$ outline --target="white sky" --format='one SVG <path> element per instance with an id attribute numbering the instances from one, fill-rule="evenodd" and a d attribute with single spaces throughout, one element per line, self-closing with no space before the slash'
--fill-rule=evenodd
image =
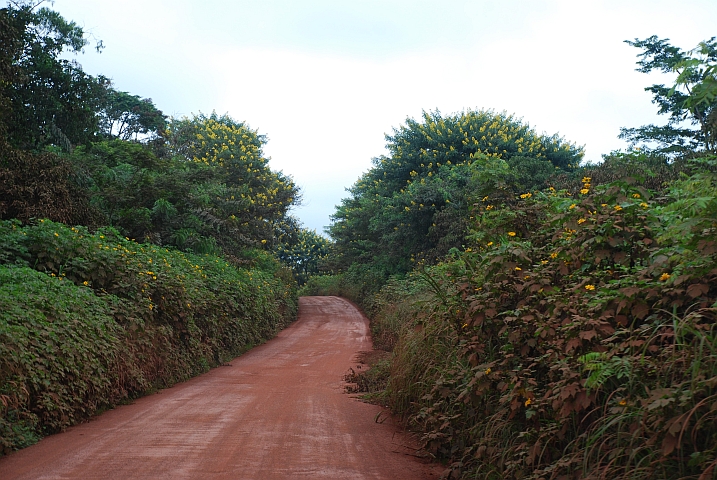
<path id="1" fill-rule="evenodd" d="M 686 50 L 717 34 L 717 0 L 501 0 L 225 0 L 55 0 L 53 8 L 107 45 L 100 55 L 90 48 L 77 59 L 88 73 L 112 78 L 117 89 L 152 99 L 167 115 L 180 116 L 215 110 L 245 122 L 270 138 L 265 150 L 272 168 L 291 175 L 303 191 L 304 205 L 294 211 L 306 226 L 321 233 L 345 192 L 371 165 L 371 158 L 384 154 L 384 134 L 425 110 L 439 109 L 444 114 L 483 108 L 517 114 L 541 133 L 558 134 L 586 148 L 586 160 L 598 161 L 602 154 L 627 146 L 617 136 L 621 127 L 665 121 L 655 115 L 656 109 L 644 87 L 661 79 L 634 72 L 637 50 L 622 41 L 656 35 Z"/>

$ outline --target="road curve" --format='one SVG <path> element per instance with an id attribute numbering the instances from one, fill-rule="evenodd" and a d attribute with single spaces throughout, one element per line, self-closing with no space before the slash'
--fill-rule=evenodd
<path id="1" fill-rule="evenodd" d="M 301 297 L 299 319 L 274 339 L 233 360 L 230 366 L 219 367 L 204 375 L 107 412 L 90 422 L 46 438 L 35 445 L 0 459 L 0 479 L 292 479 L 315 478 L 338 479 L 436 479 L 436 469 L 413 456 L 407 440 L 391 422 L 377 423 L 373 420 L 380 411 L 378 406 L 363 403 L 344 393 L 342 377 L 355 362 L 357 352 L 371 349 L 367 319 L 348 302 L 336 297 Z"/>

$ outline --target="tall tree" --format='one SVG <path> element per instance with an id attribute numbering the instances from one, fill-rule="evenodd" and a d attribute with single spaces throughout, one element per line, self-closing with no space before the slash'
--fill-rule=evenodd
<path id="1" fill-rule="evenodd" d="M 717 152 L 717 41 L 716 37 L 700 43 L 694 50 L 684 51 L 668 43 L 669 39 L 659 39 L 656 35 L 643 40 L 625 41 L 630 45 L 644 50 L 639 55 L 637 71 L 644 73 L 659 71 L 663 73 L 676 74 L 675 82 L 671 87 L 663 84 L 655 84 L 644 89 L 654 94 L 652 102 L 659 106 L 658 114 L 669 116 L 667 124 L 662 126 L 648 125 L 636 128 L 622 128 L 620 138 L 626 139 L 633 145 L 642 142 L 648 146 L 656 144 L 656 151 L 673 155 L 698 150 L 705 150 L 712 153 Z"/>
<path id="2" fill-rule="evenodd" d="M 59 14 L 47 8 L 35 8 L 39 5 L 23 2 L 14 2 L 0 11 L 4 23 L 10 26 L 4 33 L 12 32 L 9 51 L 3 53 L 12 55 L 11 65 L 14 70 L 10 80 L 2 83 L 2 96 L 7 98 L 11 112 L 7 121 L 7 134 L 12 144 L 24 149 L 40 149 L 47 145 L 55 145 L 68 150 L 75 144 L 86 143 L 95 137 L 99 127 L 96 113 L 100 107 L 107 80 L 102 77 L 95 78 L 84 73 L 76 62 L 60 58 L 63 52 L 81 52 L 88 43 L 81 28 L 73 22 L 68 22 Z"/>
<path id="3" fill-rule="evenodd" d="M 276 237 L 277 244 L 274 249 L 280 261 L 292 269 L 299 285 L 305 284 L 311 275 L 318 275 L 328 258 L 332 242 L 314 231 L 301 227 L 300 222 L 293 217 L 287 217 L 286 221 L 280 223 L 279 231 Z"/>
<path id="4" fill-rule="evenodd" d="M 267 140 L 243 122 L 237 122 L 227 115 L 212 114 L 208 116 L 200 113 L 192 118 L 174 119 L 169 123 L 167 144 L 170 154 L 185 161 L 210 167 L 216 174 L 217 183 L 210 188 L 193 196 L 197 214 L 206 222 L 213 224 L 217 229 L 229 232 L 228 237 L 232 237 L 242 244 L 259 244 L 268 247 L 272 245 L 277 223 L 283 221 L 290 207 L 299 203 L 299 191 L 292 179 L 281 172 L 272 171 L 268 164 L 269 159 L 264 157 L 262 149 Z"/>
<path id="5" fill-rule="evenodd" d="M 151 99 L 147 98 L 143 99 L 139 96 L 116 90 L 108 85 L 99 113 L 101 133 L 105 136 L 124 140 L 139 139 L 140 135 L 144 137 L 156 137 L 164 134 L 166 127 L 166 116 L 153 103 Z"/>
<path id="6" fill-rule="evenodd" d="M 432 262 L 463 242 L 472 205 L 481 199 L 476 197 L 485 182 L 479 173 L 499 163 L 521 189 L 537 188 L 551 174 L 577 167 L 582 157 L 582 149 L 556 135 L 540 135 L 519 119 L 504 113 L 468 110 L 459 114 L 444 116 L 437 112 L 425 112 L 420 120 L 409 119 L 386 138 L 389 155 L 374 159 L 374 166 L 351 187 L 349 198 L 344 199 L 334 215 L 329 231 L 343 260 L 344 268 L 353 263 L 376 264 L 388 274 L 406 272 L 413 267 L 413 261 L 421 258 Z"/>
<path id="7" fill-rule="evenodd" d="M 9 14 L 8 9 L 0 9 L 0 133 L 4 134 L 11 111 L 11 102 L 9 96 L 9 88 L 13 82 L 17 81 L 19 70 L 14 60 L 19 56 L 22 49 L 21 32 Z"/>

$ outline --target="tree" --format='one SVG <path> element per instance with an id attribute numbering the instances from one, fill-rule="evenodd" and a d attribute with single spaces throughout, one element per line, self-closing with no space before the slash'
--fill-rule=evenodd
<path id="1" fill-rule="evenodd" d="M 338 206 L 329 231 L 341 256 L 343 269 L 354 263 L 378 265 L 387 275 L 406 272 L 412 269 L 415 261 L 422 259 L 432 262 L 446 254 L 452 247 L 459 247 L 463 242 L 473 204 L 479 201 L 484 181 L 477 174 L 492 162 L 500 162 L 511 175 L 517 188 L 539 188 L 546 178 L 557 171 L 568 171 L 578 166 L 582 157 L 582 149 L 556 135 L 540 135 L 514 116 L 485 110 L 469 111 L 443 117 L 439 112 L 424 112 L 422 120 L 409 119 L 385 138 L 390 155 L 373 159 L 374 166 L 351 187 L 349 197 Z"/>
<path id="2" fill-rule="evenodd" d="M 27 19 L 32 13 L 28 7 L 23 7 L 13 3 L 17 8 L 0 8 L 0 219 L 16 218 L 25 221 L 35 218 L 45 218 L 75 224 L 93 225 L 99 218 L 98 212 L 90 207 L 87 193 L 75 182 L 76 172 L 73 165 L 66 159 L 47 152 L 32 153 L 19 150 L 8 142 L 8 137 L 17 141 L 24 136 L 29 137 L 33 135 L 32 127 L 17 120 L 26 116 L 28 111 L 38 105 L 31 100 L 20 95 L 28 83 L 28 73 L 25 60 L 33 53 L 27 42 L 29 37 Z M 37 12 L 35 19 L 37 29 L 43 28 L 47 37 L 46 51 L 52 51 L 51 43 L 77 44 L 71 28 L 49 12 Z"/>
<path id="3" fill-rule="evenodd" d="M 328 258 L 331 245 L 330 241 L 313 230 L 309 230 L 300 226 L 299 222 L 293 217 L 288 217 L 288 221 L 282 222 L 281 233 L 277 237 L 278 245 L 274 248 L 278 258 L 293 271 L 299 285 L 305 284 L 311 276 L 321 274 L 321 268 Z"/>
<path id="4" fill-rule="evenodd" d="M 98 131 L 98 120 L 97 115 L 105 89 L 106 79 L 85 74 L 76 62 L 59 58 L 63 52 L 81 52 L 88 42 L 82 29 L 73 22 L 68 22 L 56 12 L 43 7 L 36 10 L 37 5 L 24 2 L 12 2 L 10 7 L 0 10 L 3 23 L 11 27 L 3 33 L 13 32 L 8 53 L 12 54 L 11 65 L 13 70 L 10 80 L 2 82 L 2 96 L 8 100 L 10 114 L 7 120 L 7 134 L 12 144 L 24 149 L 40 149 L 48 145 L 56 145 L 68 151 L 74 145 L 91 141 Z"/>
<path id="5" fill-rule="evenodd" d="M 18 57 L 22 49 L 21 32 L 11 17 L 8 13 L 7 9 L 0 9 L 0 134 L 5 134 L 11 110 L 11 102 L 8 95 L 10 86 L 16 79 L 19 74 L 19 69 L 13 60 Z"/>
<path id="6" fill-rule="evenodd" d="M 703 150 L 713 153 L 717 151 L 717 41 L 715 37 L 701 43 L 694 49 L 686 52 L 668 43 L 669 39 L 659 39 L 656 35 L 643 40 L 625 41 L 630 45 L 644 50 L 639 55 L 637 72 L 648 73 L 655 71 L 677 74 L 673 86 L 669 87 L 663 84 L 655 84 L 644 89 L 654 94 L 652 102 L 659 106 L 658 114 L 669 116 L 667 124 L 662 126 L 648 125 L 637 128 L 622 128 L 620 137 L 627 140 L 634 145 L 640 142 L 657 145 L 656 152 L 675 155 L 692 151 Z"/>
<path id="7" fill-rule="evenodd" d="M 99 115 L 101 133 L 106 136 L 125 140 L 138 139 L 140 135 L 154 137 L 164 134 L 166 127 L 166 116 L 153 103 L 149 98 L 143 99 L 138 96 L 116 90 L 108 85 Z"/>
<path id="8" fill-rule="evenodd" d="M 217 183 L 194 196 L 197 215 L 205 221 L 214 225 L 216 229 L 230 232 L 233 237 L 242 244 L 264 245 L 267 249 L 272 245 L 277 223 L 284 220 L 290 207 L 299 203 L 299 191 L 292 179 L 281 172 L 272 171 L 268 165 L 269 159 L 263 156 L 262 148 L 267 139 L 242 122 L 237 122 L 227 115 L 218 116 L 215 112 L 208 116 L 200 113 L 192 118 L 174 119 L 169 122 L 167 145 L 169 152 L 184 161 L 206 166 L 215 172 Z"/>

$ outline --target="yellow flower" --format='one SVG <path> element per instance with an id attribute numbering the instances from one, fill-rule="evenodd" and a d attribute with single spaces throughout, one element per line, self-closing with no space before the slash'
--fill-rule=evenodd
<path id="1" fill-rule="evenodd" d="M 640 206 L 644 208 L 648 208 L 648 204 L 644 202 L 642 202 L 641 204 L 640 202 Z"/>
<path id="2" fill-rule="evenodd" d="M 553 259 L 557 258 L 558 254 L 555 252 L 554 252 L 550 254 L 550 257 Z"/>
<path id="3" fill-rule="evenodd" d="M 660 281 L 664 281 L 668 280 L 671 276 L 671 275 L 665 272 L 659 278 Z"/>
<path id="4" fill-rule="evenodd" d="M 633 198 L 637 198 L 635 199 L 641 198 L 640 194 L 638 193 L 636 193 L 632 195 Z"/>
<path id="5" fill-rule="evenodd" d="M 512 237 L 516 236 L 516 233 L 512 231 L 510 231 L 506 234 L 508 234 L 508 236 Z"/>
<path id="6" fill-rule="evenodd" d="M 619 404 L 621 406 L 625 406 L 627 403 L 628 402 L 624 399 L 620 401 Z"/>
<path id="7" fill-rule="evenodd" d="M 582 224 L 582 223 L 586 222 L 586 219 L 584 218 L 582 218 L 577 221 L 578 224 Z"/>
<path id="8" fill-rule="evenodd" d="M 542 260 L 540 263 L 544 265 L 550 262 L 547 261 L 549 260 Z"/>
<path id="9" fill-rule="evenodd" d="M 532 193 L 524 193 L 526 194 L 521 194 L 520 197 L 522 199 L 524 199 L 532 197 Z"/>
<path id="10" fill-rule="evenodd" d="M 527 407 L 532 403 L 532 402 L 530 398 L 528 398 L 524 403 L 526 408 Z"/>
<path id="11" fill-rule="evenodd" d="M 584 188 L 580 190 L 580 193 L 584 195 L 589 193 L 589 189 L 585 188 Z"/>
<path id="12" fill-rule="evenodd" d="M 267 240 L 266 239 L 262 239 L 261 242 L 262 244 L 266 244 L 267 242 Z"/>
<path id="13" fill-rule="evenodd" d="M 483 372 L 487 375 L 491 373 L 491 369 L 489 368 L 487 369 Z"/>
<path id="14" fill-rule="evenodd" d="M 54 235 L 54 236 L 59 237 L 59 234 L 55 232 Z"/>
<path id="15" fill-rule="evenodd" d="M 585 177 L 582 179 L 582 183 L 589 183 L 591 181 L 591 177 Z"/>
<path id="16" fill-rule="evenodd" d="M 595 286 L 591 284 L 586 284 L 584 288 L 589 291 L 593 291 L 595 290 Z"/>
<path id="17" fill-rule="evenodd" d="M 621 211 L 622 209 L 623 208 L 619 205 L 615 205 L 614 208 L 615 211 Z"/>
<path id="18" fill-rule="evenodd" d="M 519 267 L 515 267 L 515 271 L 520 271 L 523 270 Z"/>
<path id="19" fill-rule="evenodd" d="M 89 282 L 88 281 L 84 281 L 83 284 L 83 285 L 88 286 L 89 284 Z"/>
<path id="20" fill-rule="evenodd" d="M 495 207 L 492 205 L 488 205 L 487 207 L 486 205 L 486 210 L 491 210 Z"/>
<path id="21" fill-rule="evenodd" d="M 574 209 L 576 206 L 576 204 L 571 204 L 569 208 L 570 209 Z"/>
<path id="22" fill-rule="evenodd" d="M 493 242 L 491 241 L 487 243 L 487 246 L 492 246 L 493 244 Z"/>

